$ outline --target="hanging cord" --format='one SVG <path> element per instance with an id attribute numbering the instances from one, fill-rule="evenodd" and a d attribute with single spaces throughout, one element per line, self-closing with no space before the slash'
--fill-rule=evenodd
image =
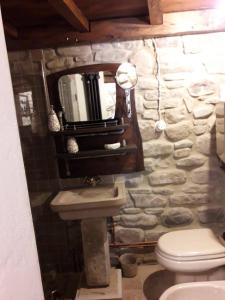
<path id="1" fill-rule="evenodd" d="M 157 49 L 156 43 L 155 39 L 152 39 L 153 46 L 155 55 L 156 65 L 156 74 L 154 74 L 157 80 L 157 86 L 158 102 L 158 110 L 159 120 L 163 119 L 162 118 L 161 109 L 161 96 L 160 79 L 160 70 L 159 59 Z"/>

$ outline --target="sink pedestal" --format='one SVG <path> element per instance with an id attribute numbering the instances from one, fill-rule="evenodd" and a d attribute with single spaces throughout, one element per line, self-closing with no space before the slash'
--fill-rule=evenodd
<path id="1" fill-rule="evenodd" d="M 110 271 L 110 285 L 106 287 L 97 287 L 93 288 L 87 287 L 86 282 L 85 280 L 81 280 L 80 285 L 77 291 L 76 295 L 75 300 L 122 300 L 122 277 L 121 270 L 112 268 Z"/>
<path id="2" fill-rule="evenodd" d="M 110 282 L 110 268 L 109 247 L 106 218 L 105 217 L 101 218 L 97 218 L 85 219 L 81 220 L 81 226 L 83 245 L 84 259 L 86 279 L 86 282 L 89 287 L 93 287 L 108 286 Z"/>

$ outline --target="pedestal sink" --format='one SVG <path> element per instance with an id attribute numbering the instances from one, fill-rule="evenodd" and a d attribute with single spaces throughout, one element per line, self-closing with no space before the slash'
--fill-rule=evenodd
<path id="1" fill-rule="evenodd" d="M 125 187 L 123 182 L 119 182 L 111 185 L 101 185 L 94 187 L 85 187 L 59 192 L 51 203 L 51 208 L 64 220 L 74 220 L 81 219 L 81 225 L 83 245 L 86 281 L 88 286 L 91 287 L 107 286 L 110 282 L 110 270 L 109 247 L 107 232 L 107 228 L 106 217 L 114 215 L 118 213 L 121 206 L 125 204 L 126 200 L 126 196 Z"/>

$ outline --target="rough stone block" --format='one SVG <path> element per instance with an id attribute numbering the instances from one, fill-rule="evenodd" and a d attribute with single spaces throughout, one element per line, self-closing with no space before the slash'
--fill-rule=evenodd
<path id="1" fill-rule="evenodd" d="M 217 89 L 215 82 L 205 79 L 195 82 L 193 82 L 188 88 L 188 90 L 189 94 L 193 97 L 199 97 L 209 95 L 216 93 Z"/>
<path id="2" fill-rule="evenodd" d="M 158 96 L 159 98 L 157 87 L 155 89 L 151 89 L 151 90 L 145 92 L 144 97 L 146 101 L 158 101 Z M 170 91 L 169 91 L 165 88 L 162 87 L 160 93 L 162 101 L 162 103 L 166 101 L 165 99 L 171 99 L 171 95 Z"/>
<path id="3" fill-rule="evenodd" d="M 180 73 L 168 73 L 163 75 L 163 79 L 166 81 L 182 81 L 186 79 L 188 79 L 188 74 L 185 72 L 181 73 L 183 72 L 178 72 Z"/>
<path id="4" fill-rule="evenodd" d="M 146 157 L 155 157 L 169 155 L 173 152 L 173 144 L 165 141 L 150 141 L 152 142 L 147 142 L 143 143 L 143 149 L 145 158 Z"/>
<path id="5" fill-rule="evenodd" d="M 188 157 L 190 155 L 191 151 L 191 149 L 189 148 L 184 148 L 176 150 L 174 152 L 174 158 L 181 158 Z"/>
<path id="6" fill-rule="evenodd" d="M 47 63 L 48 61 L 53 59 L 57 56 L 55 50 L 50 48 L 48 49 L 44 49 L 43 52 L 44 58 Z"/>
<path id="7" fill-rule="evenodd" d="M 158 107 L 158 101 L 144 101 L 144 103 L 143 103 L 145 108 L 148 109 L 157 109 Z"/>
<path id="8" fill-rule="evenodd" d="M 207 193 L 205 194 L 212 192 L 213 188 L 211 185 L 199 185 L 189 184 L 187 185 L 181 190 L 185 193 L 190 194 L 197 193 L 201 194 L 202 193 Z"/>
<path id="9" fill-rule="evenodd" d="M 166 87 L 169 89 L 174 89 L 181 88 L 185 86 L 185 81 L 179 80 L 175 81 L 175 80 L 173 81 L 167 81 L 166 83 Z"/>
<path id="10" fill-rule="evenodd" d="M 188 139 L 184 139 L 186 140 L 179 141 L 174 144 L 174 148 L 177 149 L 188 148 L 192 148 L 193 144 L 194 143 L 190 140 Z"/>
<path id="11" fill-rule="evenodd" d="M 177 124 L 169 125 L 165 130 L 167 138 L 173 141 L 178 141 L 184 139 L 190 135 L 191 131 L 192 128 L 190 123 L 185 121 L 184 121 Z"/>
<path id="12" fill-rule="evenodd" d="M 159 135 L 155 130 L 155 122 L 153 121 L 139 120 L 138 122 L 140 131 L 142 138 L 142 140 L 143 142 L 158 138 L 159 136 Z"/>
<path id="13" fill-rule="evenodd" d="M 136 88 L 138 89 L 145 90 L 157 90 L 158 85 L 158 81 L 156 80 L 155 76 L 140 76 L 138 80 L 138 81 Z M 146 99 L 149 100 L 151 100 L 151 96 L 150 98 L 149 96 L 150 99 Z M 155 100 L 157 100 L 156 98 Z"/>
<path id="14" fill-rule="evenodd" d="M 195 154 L 194 154 L 190 156 L 189 157 L 180 159 L 177 161 L 176 162 L 176 166 L 179 167 L 185 167 L 183 168 L 190 167 L 196 167 L 201 166 L 205 163 L 206 159 L 207 158 L 201 155 Z"/>
<path id="15" fill-rule="evenodd" d="M 184 171 L 175 169 L 171 169 L 171 170 L 156 171 L 151 174 L 148 176 L 150 184 L 154 186 L 160 185 L 175 184 L 181 184 L 186 182 L 186 174 Z"/>
<path id="16" fill-rule="evenodd" d="M 58 57 L 54 59 L 49 61 L 50 62 L 47 62 L 46 66 L 48 70 L 55 70 L 60 69 L 73 67 L 74 65 L 74 61 L 72 57 L 59 57 L 58 59 Z"/>
<path id="17" fill-rule="evenodd" d="M 168 232 L 166 229 L 166 228 L 164 229 L 155 231 L 154 229 L 154 231 L 150 230 L 146 230 L 145 233 L 145 241 L 158 241 L 158 239 L 161 238 L 159 237 Z"/>
<path id="18" fill-rule="evenodd" d="M 162 207 L 166 206 L 167 202 L 167 201 L 164 197 L 153 194 L 152 194 L 151 190 L 143 190 L 139 189 L 141 190 L 134 190 L 130 191 L 131 196 L 134 202 L 136 207 L 143 208 L 147 207 L 149 208 Z"/>
<path id="19" fill-rule="evenodd" d="M 197 137 L 196 142 L 196 150 L 201 153 L 209 156 L 210 155 L 214 155 L 216 152 L 216 139 L 215 135 L 209 134 L 204 134 L 204 135 Z"/>
<path id="20" fill-rule="evenodd" d="M 154 215 L 159 215 L 163 213 L 164 209 L 162 208 L 147 208 L 145 210 L 144 208 L 144 212 L 147 214 Z"/>
<path id="21" fill-rule="evenodd" d="M 170 197 L 169 202 L 170 206 L 193 206 L 206 204 L 209 202 L 209 198 L 208 194 L 185 194 L 179 193 L 181 194 L 175 194 L 171 196 Z"/>
<path id="22" fill-rule="evenodd" d="M 169 227 L 187 225 L 191 224 L 193 220 L 193 214 L 190 209 L 181 207 L 176 207 L 178 208 L 171 208 L 169 209 L 161 215 L 161 221 L 164 226 Z"/>
<path id="23" fill-rule="evenodd" d="M 147 228 L 151 228 L 155 227 L 158 223 L 158 218 L 154 215 L 149 215 L 142 213 L 143 214 L 129 215 L 122 215 L 120 220 L 120 224 L 121 226 L 130 227 Z"/>
<path id="24" fill-rule="evenodd" d="M 143 40 L 139 39 L 141 40 L 123 41 L 125 40 L 112 42 L 112 46 L 117 49 L 135 50 L 142 48 L 144 43 L 143 44 Z"/>
<path id="25" fill-rule="evenodd" d="M 138 176 L 133 176 L 131 177 L 127 175 L 126 180 L 126 187 L 133 188 L 137 187 L 142 184 L 144 180 L 144 176 L 142 174 Z"/>
<path id="26" fill-rule="evenodd" d="M 193 112 L 194 118 L 198 119 L 199 118 L 205 118 L 209 116 L 213 113 L 214 109 L 214 106 L 209 104 L 204 104 L 206 105 L 201 105 L 193 109 Z"/>
<path id="27" fill-rule="evenodd" d="M 173 194 L 173 189 L 166 187 L 153 187 L 152 190 L 153 193 L 156 194 L 165 195 L 169 195 Z"/>
<path id="28" fill-rule="evenodd" d="M 159 115 L 157 110 L 153 109 L 148 109 L 147 111 L 146 109 L 142 115 L 143 119 L 152 120 L 156 121 L 159 120 Z"/>
<path id="29" fill-rule="evenodd" d="M 160 107 L 162 109 L 166 109 L 175 108 L 179 106 L 180 102 L 181 102 L 179 98 L 171 98 L 171 95 L 170 98 L 165 98 L 161 100 Z"/>
<path id="30" fill-rule="evenodd" d="M 140 208 L 132 207 L 131 208 L 127 208 L 123 209 L 123 213 L 128 214 L 137 214 L 141 213 L 141 209 Z"/>
<path id="31" fill-rule="evenodd" d="M 128 228 L 116 227 L 115 229 L 116 241 L 123 243 L 135 243 L 142 242 L 144 241 L 144 237 L 145 235 L 143 230 L 142 229 L 132 228 Z"/>
<path id="32" fill-rule="evenodd" d="M 185 109 L 183 108 L 175 108 L 173 109 L 167 109 L 165 112 L 165 121 L 170 124 L 178 123 L 179 122 L 185 119 L 186 118 Z"/>
<path id="33" fill-rule="evenodd" d="M 101 63 L 104 62 L 114 62 L 121 63 L 127 61 L 130 54 L 130 51 L 127 50 L 117 49 L 112 50 L 114 51 L 110 50 L 99 50 L 96 52 L 94 60 Z"/>
<path id="34" fill-rule="evenodd" d="M 58 55 L 68 57 L 76 57 L 77 59 L 77 61 L 91 61 L 93 60 L 91 46 L 89 45 L 82 45 L 78 46 L 66 47 L 57 48 L 56 52 L 57 52 Z"/>
<path id="35" fill-rule="evenodd" d="M 199 126 L 194 126 L 193 131 L 195 134 L 196 135 L 201 135 L 205 133 L 207 131 L 208 127 L 207 125 L 197 125 Z"/>
<path id="36" fill-rule="evenodd" d="M 130 62 L 136 65 L 138 75 L 152 75 L 155 67 L 155 61 L 154 54 L 153 50 L 147 47 L 145 47 L 138 50 L 138 51 L 131 55 L 130 60 Z"/>

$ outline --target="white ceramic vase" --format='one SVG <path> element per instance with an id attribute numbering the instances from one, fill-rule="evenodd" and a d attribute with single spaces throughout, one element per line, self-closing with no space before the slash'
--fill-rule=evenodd
<path id="1" fill-rule="evenodd" d="M 73 137 L 68 137 L 67 142 L 67 149 L 68 153 L 69 153 L 73 154 L 78 152 L 79 150 L 79 149 L 76 139 Z"/>
<path id="2" fill-rule="evenodd" d="M 48 126 L 49 130 L 53 132 L 57 132 L 60 131 L 60 124 L 57 116 L 53 108 L 53 105 L 51 105 L 50 111 L 48 117 Z"/>

